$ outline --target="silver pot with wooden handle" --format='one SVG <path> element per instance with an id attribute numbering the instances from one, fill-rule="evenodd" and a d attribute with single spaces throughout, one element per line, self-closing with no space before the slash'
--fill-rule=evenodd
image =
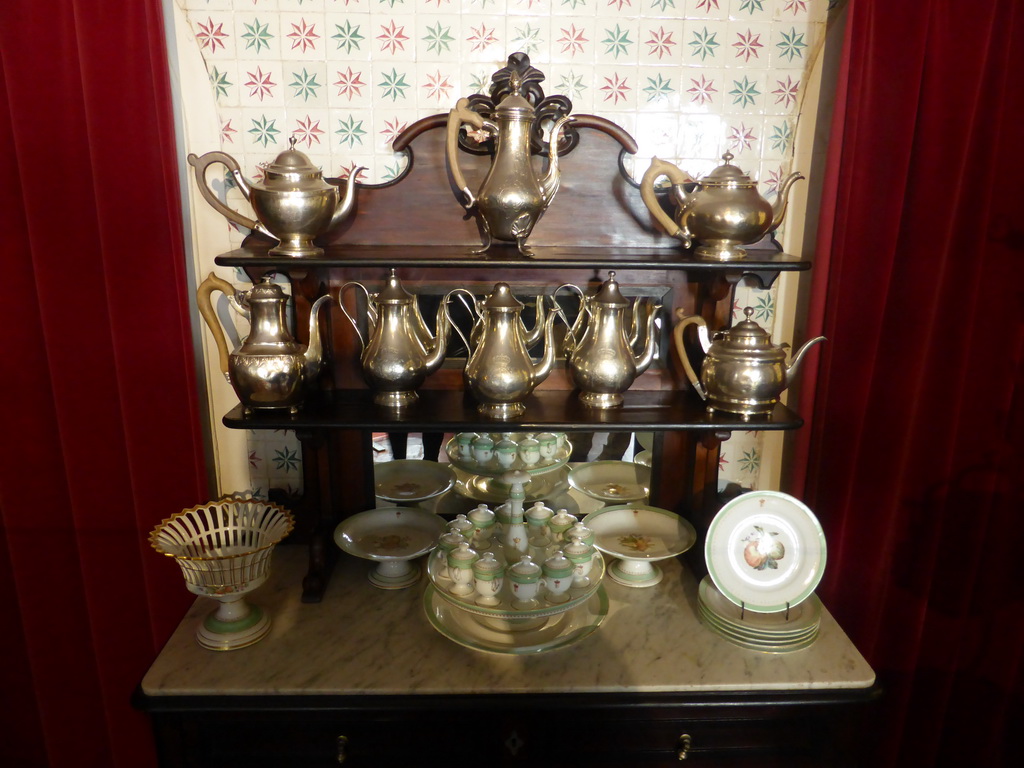
<path id="1" fill-rule="evenodd" d="M 186 159 L 193 166 L 199 190 L 208 203 L 231 221 L 280 241 L 278 245 L 270 249 L 270 254 L 301 257 L 315 256 L 323 253 L 323 249 L 313 244 L 314 239 L 327 233 L 347 218 L 353 209 L 355 200 L 355 179 L 362 168 L 357 168 L 352 171 L 343 196 L 338 186 L 327 182 L 305 154 L 295 149 L 295 141 L 293 136 L 289 141 L 290 148 L 279 154 L 273 163 L 266 168 L 264 180 L 261 184 L 243 177 L 237 162 L 228 154 L 217 151 L 198 156 L 190 153 Z M 216 163 L 225 164 L 239 189 L 252 206 L 258 221 L 254 221 L 225 205 L 210 188 L 206 178 L 207 168 Z"/>
<path id="2" fill-rule="evenodd" d="M 754 415 L 770 413 L 795 375 L 806 352 L 814 345 L 826 339 L 822 336 L 809 340 L 796 351 L 788 365 L 786 345 L 773 345 L 769 334 L 751 319 L 753 308 L 746 307 L 744 320 L 710 338 L 706 322 L 701 316 L 687 316 L 683 310 L 677 310 L 678 321 L 673 332 L 675 346 L 688 378 L 696 391 L 707 404 L 707 409 L 739 414 L 746 418 Z M 699 343 L 705 355 L 699 377 L 684 344 L 684 332 L 689 325 L 697 326 Z"/>
<path id="3" fill-rule="evenodd" d="M 249 291 L 236 291 L 232 285 L 211 273 L 198 288 L 197 299 L 200 313 L 213 334 L 218 350 L 221 370 L 235 391 L 246 411 L 286 408 L 295 413 L 304 400 L 307 388 L 320 371 L 322 350 L 319 329 L 319 314 L 323 306 L 331 301 L 330 295 L 321 296 L 312 305 L 309 322 L 309 345 L 304 345 L 294 339 L 288 328 L 286 313 L 288 297 L 280 287 L 272 282 L 272 275 L 267 275 Z M 235 350 L 229 352 L 225 335 L 212 305 L 212 293 L 219 290 L 228 298 L 230 306 L 250 322 L 250 332 Z"/>
<path id="4" fill-rule="evenodd" d="M 641 180 L 641 196 L 648 209 L 668 234 L 681 240 L 688 249 L 697 240 L 696 256 L 715 261 L 727 261 L 745 258 L 746 250 L 741 246 L 757 242 L 780 226 L 785 216 L 789 191 L 794 182 L 804 178 L 800 173 L 792 173 L 780 185 L 775 208 L 757 192 L 757 184 L 732 163 L 733 155 L 727 152 L 722 158 L 724 162 L 698 182 L 672 163 L 654 158 Z M 679 204 L 674 218 L 664 210 L 655 193 L 654 182 L 664 175 L 672 182 L 671 192 Z M 687 186 L 695 187 L 689 193 Z"/>

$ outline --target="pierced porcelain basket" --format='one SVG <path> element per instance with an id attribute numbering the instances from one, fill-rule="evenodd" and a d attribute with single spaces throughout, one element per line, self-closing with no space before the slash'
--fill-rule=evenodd
<path id="1" fill-rule="evenodd" d="M 230 498 L 184 510 L 161 522 L 150 534 L 149 541 L 157 552 L 174 558 L 180 567 L 189 592 L 218 600 L 219 607 L 205 619 L 197 631 L 197 641 L 204 647 L 215 650 L 229 650 L 253 644 L 269 633 L 270 620 L 263 610 L 247 602 L 243 596 L 262 585 L 269 574 L 270 557 L 274 547 L 292 531 L 294 523 L 291 513 L 275 504 L 250 498 Z"/>

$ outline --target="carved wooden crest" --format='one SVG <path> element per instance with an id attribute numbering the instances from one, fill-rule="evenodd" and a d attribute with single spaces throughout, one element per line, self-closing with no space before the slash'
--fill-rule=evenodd
<path id="1" fill-rule="evenodd" d="M 530 147 L 532 155 L 547 152 L 547 141 L 543 133 L 556 121 L 572 111 L 571 100 L 561 95 L 545 96 L 540 84 L 545 78 L 544 73 L 531 65 L 529 55 L 519 51 L 508 56 L 507 65 L 492 75 L 489 94 L 473 94 L 468 97 L 469 108 L 488 119 L 492 118 L 495 109 L 503 99 L 512 94 L 515 90 L 534 107 L 536 116 L 532 127 Z M 465 151 L 478 155 L 492 154 L 494 150 L 493 136 L 479 142 L 472 136 L 461 132 L 458 145 Z M 579 135 L 572 123 L 563 127 L 557 153 L 562 156 L 573 150 L 579 142 Z"/>

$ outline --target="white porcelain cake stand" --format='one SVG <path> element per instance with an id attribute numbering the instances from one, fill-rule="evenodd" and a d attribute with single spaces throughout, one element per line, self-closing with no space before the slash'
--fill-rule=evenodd
<path id="1" fill-rule="evenodd" d="M 445 521 L 432 512 L 410 507 L 388 507 L 365 511 L 345 519 L 336 527 L 334 536 L 337 546 L 351 555 L 376 562 L 377 566 L 368 575 L 370 582 L 381 589 L 401 589 L 414 585 L 419 579 L 420 567 L 411 561 L 432 550 L 445 529 Z"/>
<path id="2" fill-rule="evenodd" d="M 616 558 L 609 567 L 608 575 L 613 581 L 628 587 L 640 588 L 654 586 L 662 581 L 663 573 L 655 562 L 677 556 L 688 550 L 696 542 L 696 531 L 690 523 L 671 511 L 640 504 L 604 507 L 587 515 L 582 522 L 595 533 L 594 548 Z"/>

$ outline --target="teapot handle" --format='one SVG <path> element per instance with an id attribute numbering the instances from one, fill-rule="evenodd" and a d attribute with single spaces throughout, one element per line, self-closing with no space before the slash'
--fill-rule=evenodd
<path id="1" fill-rule="evenodd" d="M 188 163 L 194 167 L 194 172 L 199 191 L 209 204 L 228 219 L 251 230 L 259 231 L 264 234 L 271 234 L 257 222 L 242 215 L 225 205 L 213 192 L 206 179 L 206 173 L 209 166 L 218 163 L 225 165 L 239 184 L 239 188 L 248 201 L 250 197 L 250 190 L 241 173 L 238 163 L 229 155 L 223 152 L 216 151 L 206 153 L 201 156 L 191 153 L 187 156 Z"/>
<path id="2" fill-rule="evenodd" d="M 643 176 L 640 185 L 641 197 L 649 211 L 670 236 L 680 239 L 688 249 L 691 245 L 692 241 L 688 232 L 677 224 L 664 210 L 658 200 L 654 190 L 654 183 L 660 176 L 667 176 L 677 189 L 686 183 L 696 183 L 691 177 L 672 163 L 653 157 L 649 167 Z"/>
<path id="3" fill-rule="evenodd" d="M 229 370 L 229 354 L 225 335 L 212 304 L 211 294 L 215 291 L 220 291 L 230 299 L 235 296 L 235 289 L 231 284 L 219 278 L 212 271 L 207 278 L 201 283 L 197 291 L 197 302 L 200 313 L 210 330 L 213 336 L 218 349 L 220 366 L 222 372 L 230 383 Z"/>
<path id="4" fill-rule="evenodd" d="M 702 335 L 702 345 L 706 348 L 703 342 L 707 337 L 707 326 L 705 320 L 700 315 L 690 316 L 685 316 L 684 310 L 679 309 L 676 314 L 680 318 L 673 330 L 674 345 L 690 382 L 702 399 L 707 400 L 707 393 L 695 371 L 688 356 L 684 343 L 684 330 L 689 325 L 694 324 L 698 325 L 698 333 Z"/>
<path id="5" fill-rule="evenodd" d="M 458 154 L 458 137 L 463 123 L 469 124 L 478 130 L 487 130 L 493 133 L 497 133 L 497 126 L 469 108 L 469 100 L 461 97 L 449 114 L 447 124 L 446 149 L 447 163 L 456 187 L 463 196 L 461 203 L 466 210 L 470 210 L 476 203 L 475 195 L 469 190 L 468 185 L 459 165 Z"/>
<path id="6" fill-rule="evenodd" d="M 365 350 L 367 342 L 364 339 L 355 320 L 348 312 L 345 307 L 343 298 L 346 290 L 351 287 L 361 288 L 366 296 L 368 311 L 371 323 L 376 323 L 375 311 L 372 306 L 372 299 L 368 290 L 363 284 L 356 281 L 351 281 L 342 285 L 338 292 L 338 305 L 344 315 L 349 321 L 356 333 L 360 341 L 361 347 Z"/>

